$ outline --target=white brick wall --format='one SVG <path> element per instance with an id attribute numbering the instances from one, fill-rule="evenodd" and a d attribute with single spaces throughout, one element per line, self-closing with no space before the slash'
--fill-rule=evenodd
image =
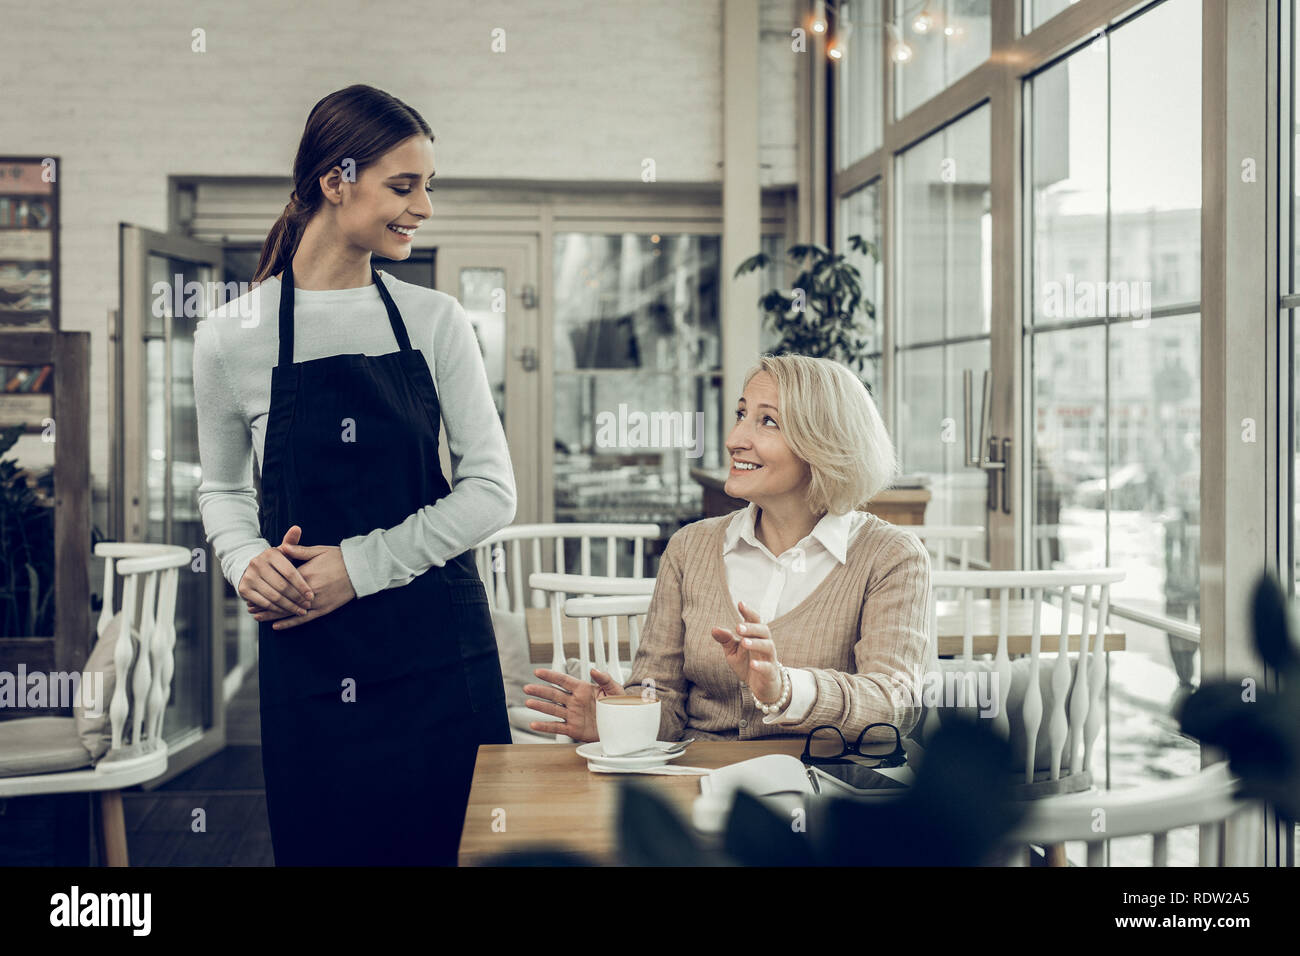
<path id="1" fill-rule="evenodd" d="M 92 330 L 92 475 L 99 488 L 107 475 L 106 310 L 118 301 L 118 223 L 123 221 L 161 230 L 167 227 L 167 177 L 172 174 L 288 176 L 307 112 L 326 93 L 357 81 L 392 92 L 419 111 L 434 130 L 439 177 L 639 181 L 642 158 L 654 157 L 659 181 L 718 181 L 721 173 L 721 0 L 483 0 L 402 4 L 328 1 L 232 0 L 217 4 L 75 0 L 35 5 L 7 0 L 0 15 L 0 153 L 61 156 L 61 323 L 68 330 Z M 797 0 L 763 0 L 763 95 L 783 109 L 793 102 L 796 61 L 772 50 L 787 43 L 772 27 Z M 793 180 L 793 117 L 763 122 L 763 183 Z M 505 28 L 506 52 L 491 53 L 492 29 Z M 206 31 L 206 53 L 191 52 L 191 30 Z"/>

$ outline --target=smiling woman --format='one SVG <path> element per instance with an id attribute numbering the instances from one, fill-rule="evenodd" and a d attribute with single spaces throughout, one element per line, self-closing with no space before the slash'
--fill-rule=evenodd
<path id="1" fill-rule="evenodd" d="M 752 502 L 745 510 L 692 523 L 675 533 L 665 549 L 631 675 L 625 686 L 593 668 L 593 684 L 544 668 L 534 673 L 555 686 L 529 684 L 523 690 L 537 698 L 527 705 L 556 720 L 533 722 L 532 729 L 595 741 L 594 701 L 605 696 L 652 691 L 662 702 L 659 739 L 746 739 L 775 735 L 801 735 L 829 723 L 853 739 L 872 723 L 888 722 L 905 733 L 915 724 L 926 653 L 931 568 L 928 552 L 916 536 L 858 508 L 891 482 L 898 469 L 894 446 L 868 392 L 846 367 L 825 358 L 768 355 L 748 374 L 727 445 L 733 461 L 725 492 Z"/>
<path id="2" fill-rule="evenodd" d="M 203 523 L 227 577 L 259 625 L 260 724 L 267 807 L 276 865 L 454 865 L 478 744 L 510 742 L 496 638 L 471 548 L 513 520 L 517 500 L 508 449 L 469 318 L 454 297 L 379 273 L 371 256 L 406 259 L 415 229 L 431 215 L 432 133 L 418 112 L 383 91 L 359 84 L 326 96 L 310 112 L 294 166 L 295 194 L 266 240 L 253 291 L 215 311 L 196 326 L 193 375 L 203 480 L 198 494 Z M 450 482 L 439 467 L 440 430 L 444 425 L 453 466 Z M 261 457 L 260 503 L 251 485 L 250 450 Z M 261 312 L 275 320 L 243 322 Z"/>

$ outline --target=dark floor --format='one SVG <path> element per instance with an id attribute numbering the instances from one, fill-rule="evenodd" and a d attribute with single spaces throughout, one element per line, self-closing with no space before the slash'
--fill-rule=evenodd
<path id="1" fill-rule="evenodd" d="M 227 746 L 220 752 L 154 791 L 126 790 L 122 792 L 130 865 L 136 866 L 272 866 L 274 862 L 267 818 L 261 758 L 257 674 L 256 668 L 227 708 Z M 195 832 L 196 808 L 204 809 L 206 831 Z"/>

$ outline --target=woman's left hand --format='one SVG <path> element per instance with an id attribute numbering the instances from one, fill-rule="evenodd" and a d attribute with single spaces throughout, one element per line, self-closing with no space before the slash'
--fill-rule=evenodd
<path id="1" fill-rule="evenodd" d="M 282 630 L 310 622 L 334 610 L 355 598 L 356 594 L 346 569 L 340 546 L 307 546 L 283 544 L 279 547 L 286 555 L 298 561 L 305 561 L 297 567 L 314 594 L 311 608 L 306 615 L 289 615 L 279 611 L 261 611 L 251 615 L 258 621 L 274 621 L 273 629 Z M 250 613 L 254 610 L 249 604 Z"/>
<path id="2" fill-rule="evenodd" d="M 756 700 L 768 704 L 775 703 L 780 697 L 782 691 L 781 670 L 768 627 L 760 621 L 756 612 L 740 601 L 737 606 L 743 620 L 737 628 L 739 635 L 724 627 L 713 627 L 711 635 L 721 645 L 729 665 L 740 680 L 747 683 Z"/>

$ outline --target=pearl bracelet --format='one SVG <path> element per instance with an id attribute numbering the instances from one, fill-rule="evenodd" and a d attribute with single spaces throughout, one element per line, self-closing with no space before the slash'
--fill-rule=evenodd
<path id="1" fill-rule="evenodd" d="M 788 706 L 792 690 L 791 682 L 787 668 L 781 664 L 782 692 L 777 702 L 769 704 L 761 702 L 755 696 L 755 704 L 764 714 L 770 716 L 780 712 Z"/>

